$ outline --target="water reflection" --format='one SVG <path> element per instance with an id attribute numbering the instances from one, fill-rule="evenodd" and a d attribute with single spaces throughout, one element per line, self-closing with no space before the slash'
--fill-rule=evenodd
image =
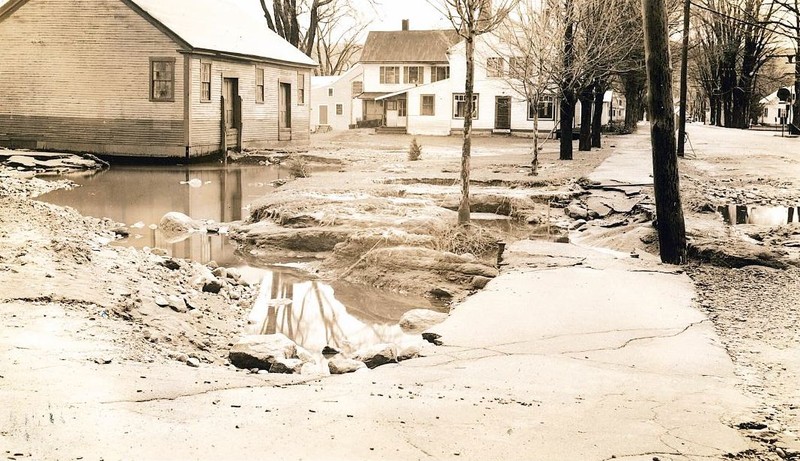
<path id="1" fill-rule="evenodd" d="M 764 206 L 730 205 L 718 207 L 718 211 L 722 214 L 723 219 L 726 224 L 748 224 L 776 226 L 800 222 L 800 207 Z"/>
<path id="2" fill-rule="evenodd" d="M 118 243 L 138 248 L 155 247 L 163 249 L 175 257 L 190 259 L 204 263 L 214 260 L 223 265 L 232 265 L 238 261 L 226 236 L 198 233 L 178 242 L 171 242 L 156 228 L 162 216 L 171 211 L 178 211 L 195 219 L 225 222 L 240 220 L 246 216 L 246 207 L 254 200 L 267 194 L 274 189 L 271 182 L 287 176 L 278 166 L 205 164 L 185 166 L 116 166 L 92 176 L 78 175 L 64 175 L 81 186 L 71 190 L 59 190 L 43 195 L 40 199 L 54 204 L 73 207 L 82 214 L 100 218 L 107 217 L 130 226 L 130 237 Z"/>
<path id="3" fill-rule="evenodd" d="M 349 303 L 352 313 L 334 296 L 334 288 L 321 282 L 304 280 L 286 272 L 273 272 L 264 276 L 259 295 L 249 316 L 247 334 L 267 334 L 282 333 L 310 351 L 319 354 L 326 345 L 344 352 L 351 352 L 368 345 L 382 343 L 394 343 L 400 347 L 421 342 L 421 335 L 409 335 L 404 333 L 397 323 L 400 318 L 376 317 L 376 310 L 386 313 L 381 305 L 360 306 L 356 303 Z M 430 307 L 425 301 L 419 300 L 415 305 L 413 300 L 407 300 L 393 303 L 396 311 L 401 313 L 414 307 Z M 351 295 L 364 290 L 364 287 L 350 287 Z M 369 312 L 367 319 L 353 314 L 359 312 Z M 337 287 L 339 291 L 347 291 L 349 287 Z M 373 298 L 366 296 L 362 298 L 368 302 Z"/>

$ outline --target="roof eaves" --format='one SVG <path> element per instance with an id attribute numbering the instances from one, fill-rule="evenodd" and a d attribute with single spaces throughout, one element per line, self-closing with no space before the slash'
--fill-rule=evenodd
<path id="1" fill-rule="evenodd" d="M 24 5 L 29 0 L 11 0 L 6 3 L 0 7 L 0 21 L 4 20 L 20 7 Z"/>
<path id="2" fill-rule="evenodd" d="M 178 44 L 185 50 L 192 50 L 192 46 L 185 40 L 176 33 L 148 13 L 133 1 L 131 0 L 123 0 L 121 1 L 150 23 Z"/>
<path id="3" fill-rule="evenodd" d="M 206 55 L 222 57 L 233 59 L 252 61 L 275 64 L 293 67 L 309 68 L 310 69 L 318 66 L 317 62 L 308 64 L 291 61 L 286 61 L 260 56 L 229 52 L 225 52 L 209 49 L 192 49 L 187 51 L 189 52 Z"/>

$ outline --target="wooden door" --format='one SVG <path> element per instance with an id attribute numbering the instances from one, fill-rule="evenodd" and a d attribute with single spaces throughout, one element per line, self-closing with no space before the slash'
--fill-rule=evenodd
<path id="1" fill-rule="evenodd" d="M 511 102 L 511 97 L 502 96 L 500 97 L 496 97 L 495 118 L 495 129 L 500 130 L 510 130 L 511 126 L 510 114 Z"/>
<path id="2" fill-rule="evenodd" d="M 287 83 L 280 83 L 279 90 L 279 140 L 291 140 L 292 115 L 291 106 L 292 108 L 291 88 L 291 84 Z"/>
<path id="3" fill-rule="evenodd" d="M 326 105 L 320 105 L 319 108 L 319 125 L 328 125 L 328 106 Z"/>
<path id="4" fill-rule="evenodd" d="M 239 132 L 241 117 L 241 104 L 239 103 L 238 84 L 238 79 L 226 78 L 223 81 L 223 104 L 226 144 L 228 148 L 239 148 Z"/>

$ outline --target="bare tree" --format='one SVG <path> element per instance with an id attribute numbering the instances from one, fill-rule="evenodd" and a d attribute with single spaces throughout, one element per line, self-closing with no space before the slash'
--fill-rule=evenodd
<path id="1" fill-rule="evenodd" d="M 538 7 L 534 1 L 520 1 L 515 10 L 496 32 L 497 41 L 492 47 L 495 54 L 509 56 L 509 72 L 503 76 L 509 87 L 528 104 L 528 109 L 532 115 L 533 143 L 531 153 L 531 175 L 538 175 L 540 142 L 539 125 L 539 107 L 545 102 L 545 98 L 552 97 L 559 92 L 554 80 L 561 68 L 558 62 L 560 55 L 559 42 L 551 38 L 552 27 L 550 10 Z"/>
<path id="2" fill-rule="evenodd" d="M 491 0 L 429 0 L 431 5 L 445 16 L 465 43 L 466 70 L 465 89 L 465 109 L 461 166 L 461 199 L 458 211 L 458 223 L 463 226 L 469 224 L 470 220 L 469 180 L 470 174 L 471 142 L 472 122 L 473 118 L 474 68 L 475 40 L 479 36 L 494 31 L 506 18 L 518 0 L 502 0 L 493 5 Z"/>
<path id="3" fill-rule="evenodd" d="M 319 64 L 318 75 L 338 75 L 342 73 L 355 63 L 362 48 L 361 39 L 370 21 L 363 20 L 359 12 L 352 3 L 344 3 L 333 8 L 328 8 L 320 14 L 313 54 Z"/>
<path id="4" fill-rule="evenodd" d="M 657 224 L 661 262 L 672 264 L 684 264 L 687 260 L 685 225 L 681 204 L 676 146 L 669 39 L 668 15 L 665 0 L 641 0 L 644 23 L 646 62 L 648 81 L 648 109 L 650 115 L 654 186 L 657 214 Z"/>

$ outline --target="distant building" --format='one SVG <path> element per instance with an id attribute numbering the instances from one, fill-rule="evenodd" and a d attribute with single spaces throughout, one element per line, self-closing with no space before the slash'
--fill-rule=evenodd
<path id="1" fill-rule="evenodd" d="M 343 74 L 338 76 L 312 76 L 311 81 L 311 131 L 346 130 L 362 119 L 362 100 L 357 98 L 363 93 L 363 68 L 360 64 L 356 64 Z"/>
<path id="2" fill-rule="evenodd" d="M 265 19 L 246 14 L 230 0 L 11 0 L 0 8 L 0 144 L 29 148 L 95 152 L 103 154 L 162 157 L 196 157 L 228 149 L 303 145 L 309 143 L 310 73 L 316 63 L 266 27 Z"/>
<path id="3" fill-rule="evenodd" d="M 792 123 L 792 118 L 793 114 L 792 110 L 791 103 L 780 99 L 777 91 L 761 99 L 760 103 L 763 107 L 761 115 L 758 120 L 761 125 L 781 125 L 783 117 L 785 117 L 784 123 Z M 795 101 L 796 96 L 794 93 L 794 87 L 787 87 L 791 96 L 791 101 Z"/>

